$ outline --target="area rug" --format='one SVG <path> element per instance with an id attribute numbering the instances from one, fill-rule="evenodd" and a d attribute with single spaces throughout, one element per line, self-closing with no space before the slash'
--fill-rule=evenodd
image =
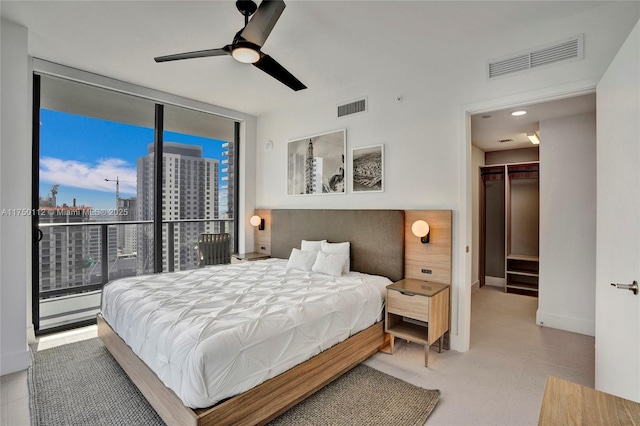
<path id="1" fill-rule="evenodd" d="M 99 339 L 96 338 L 40 351 L 32 350 L 32 362 L 28 377 L 32 426 L 69 425 L 160 425 L 164 423 L 113 358 Z M 440 392 L 417 387 L 365 365 L 359 365 L 336 380 L 269 423 L 270 426 L 301 425 L 423 425 L 437 404 Z"/>

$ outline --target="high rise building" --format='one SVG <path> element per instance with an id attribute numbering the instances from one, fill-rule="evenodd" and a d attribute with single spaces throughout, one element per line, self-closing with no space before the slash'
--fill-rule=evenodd
<path id="1" fill-rule="evenodd" d="M 137 248 L 137 226 L 133 225 L 118 225 L 117 246 L 118 250 L 123 254 L 132 254 L 136 252 Z M 137 197 L 131 197 L 129 198 L 118 198 L 117 202 L 116 221 L 120 222 L 133 221 L 137 220 Z"/>
<path id="2" fill-rule="evenodd" d="M 65 204 L 57 206 L 56 194 L 58 189 L 58 184 L 51 187 L 51 196 L 39 198 L 39 221 L 42 238 L 39 245 L 39 275 L 40 291 L 56 290 L 95 284 L 100 284 L 103 280 L 101 262 L 108 262 L 110 274 L 116 274 L 119 266 L 115 264 L 117 257 L 117 225 L 100 225 L 91 214 L 92 210 L 91 206 L 77 206 L 74 198 L 72 207 Z M 107 259 L 102 259 L 102 249 L 103 239 L 102 226 L 107 226 Z M 80 224 L 85 225 L 59 226 L 46 226 L 46 224 Z"/>
<path id="3" fill-rule="evenodd" d="M 289 195 L 298 195 L 307 193 L 305 184 L 306 180 L 305 168 L 306 158 L 305 154 L 294 153 L 289 154 L 288 167 L 288 175 L 291 180 L 289 183 Z"/>
<path id="4" fill-rule="evenodd" d="M 219 219 L 219 186 L 220 164 L 217 159 L 203 158 L 201 146 L 170 142 L 164 142 L 163 149 L 162 213 L 163 221 L 172 221 L 192 219 Z M 195 249 L 199 234 L 205 232 L 220 232 L 218 223 L 194 222 L 182 222 L 173 224 L 173 258 L 168 259 L 170 236 L 169 225 L 163 226 L 162 243 L 162 258 L 163 270 L 167 272 L 171 261 L 175 271 L 197 265 Z M 155 159 L 154 144 L 149 144 L 147 155 L 137 160 L 137 204 L 138 220 L 148 220 L 154 217 L 154 165 Z M 137 235 L 137 267 L 139 275 L 153 270 L 154 256 L 153 226 L 139 225 Z"/>
<path id="5" fill-rule="evenodd" d="M 91 268 L 92 264 L 89 254 L 87 227 L 83 226 L 57 226 L 53 227 L 41 226 L 42 236 L 39 246 L 39 284 L 41 292 L 85 285 L 90 283 Z M 39 221 L 40 225 L 89 222 L 91 207 L 83 206 L 55 206 L 55 192 L 52 198 L 41 198 Z"/>
<path id="6" fill-rule="evenodd" d="M 87 226 L 88 244 L 89 259 L 100 260 L 102 255 L 102 226 Z M 107 235 L 108 241 L 107 245 L 108 261 L 113 262 L 117 256 L 117 248 L 116 244 L 117 236 L 117 229 L 116 225 L 109 225 L 107 228 Z M 98 224 L 100 222 L 94 222 Z"/>
<path id="7" fill-rule="evenodd" d="M 222 145 L 223 150 L 222 154 L 224 158 L 222 162 L 220 173 L 221 179 L 221 183 L 219 195 L 219 206 L 220 218 L 233 219 L 235 214 L 234 209 L 234 192 L 235 194 L 234 182 L 235 176 L 233 167 L 235 160 L 234 144 L 230 142 L 224 142 Z"/>
<path id="8" fill-rule="evenodd" d="M 124 245 L 122 251 L 122 255 L 136 255 L 138 247 L 137 238 L 138 225 L 125 225 L 124 228 Z"/>
<path id="9" fill-rule="evenodd" d="M 323 157 L 313 157 L 311 174 L 312 176 L 311 183 L 312 193 L 317 194 L 321 194 L 324 192 L 323 179 Z"/>
<path id="10" fill-rule="evenodd" d="M 320 194 L 324 192 L 323 171 L 323 158 L 314 156 L 313 145 L 311 140 L 307 146 L 306 154 L 296 153 L 290 153 L 288 161 L 288 175 L 290 180 L 288 183 L 288 190 L 290 195 L 309 194 Z"/>
<path id="11" fill-rule="evenodd" d="M 315 185 L 314 182 L 315 172 L 313 143 L 310 139 L 307 150 L 307 154 L 305 162 L 305 184 L 306 182 L 305 191 L 306 194 L 313 194 Z"/>

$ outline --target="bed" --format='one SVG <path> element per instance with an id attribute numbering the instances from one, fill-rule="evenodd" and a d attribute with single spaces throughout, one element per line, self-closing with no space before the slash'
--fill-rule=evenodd
<path id="1" fill-rule="evenodd" d="M 104 315 L 98 317 L 99 335 L 109 350 L 167 424 L 262 424 L 275 417 L 376 352 L 385 344 L 381 321 L 383 290 L 387 284 L 403 277 L 404 230 L 404 211 L 393 210 L 272 210 L 271 215 L 271 252 L 274 259 L 224 267 L 210 267 L 184 273 L 161 274 L 151 277 L 136 277 L 118 281 L 105 287 Z M 286 258 L 301 240 L 318 240 L 351 242 L 351 273 L 318 286 L 318 274 L 300 274 L 287 268 Z M 251 372 L 240 378 L 241 386 L 234 385 L 209 399 L 198 398 L 209 391 L 202 382 L 211 379 L 227 382 L 245 367 Z M 314 325 L 290 327 L 293 320 L 281 314 L 292 309 L 279 302 L 287 298 L 300 308 L 300 316 L 317 317 Z M 223 312 L 241 319 L 240 331 L 214 330 L 213 334 L 226 336 L 217 340 L 207 338 L 205 334 L 216 326 L 225 327 Z M 224 347 L 229 357 L 203 369 L 201 359 L 221 356 L 217 347 Z M 273 289 L 273 282 L 280 283 L 284 280 L 298 283 L 280 294 Z M 209 301 L 204 289 L 217 289 L 222 295 L 221 300 Z M 250 301 L 267 315 L 258 319 L 245 302 Z M 344 301 L 345 309 L 326 314 L 322 305 L 336 307 Z M 187 390 L 184 381 L 191 375 L 196 378 L 195 390 Z M 174 320 L 178 317 L 197 326 L 189 331 Z M 198 353 L 194 361 L 185 361 L 185 352 Z M 259 336 L 247 347 L 244 338 L 249 335 Z M 297 347 L 313 348 L 311 353 L 298 354 Z M 190 295 L 207 303 L 197 305 L 185 295 Z M 179 306 L 175 313 L 164 309 L 167 304 Z M 169 335 L 177 337 L 180 344 L 166 342 Z M 290 330 L 284 334 L 274 335 L 273 328 Z M 241 366 L 235 373 L 229 373 L 229 365 Z M 239 287 L 232 289 L 222 283 L 239 283 Z M 162 293 L 170 294 L 168 299 L 160 300 Z M 265 353 L 277 354 L 267 360 Z M 293 334 L 303 338 L 294 342 Z M 357 303 L 346 304 L 347 298 Z M 232 306 L 231 300 L 240 301 Z"/>

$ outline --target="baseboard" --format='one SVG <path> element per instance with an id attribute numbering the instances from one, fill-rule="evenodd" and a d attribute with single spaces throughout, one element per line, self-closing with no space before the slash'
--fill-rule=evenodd
<path id="1" fill-rule="evenodd" d="M 536 314 L 536 323 L 542 326 L 591 336 L 595 336 L 595 320 L 587 320 L 579 318 L 570 317 L 544 312 L 538 310 Z"/>
<path id="2" fill-rule="evenodd" d="M 473 294 L 478 291 L 479 291 L 480 285 L 479 287 L 480 283 L 478 279 L 477 281 L 472 284 L 471 289 L 471 294 Z"/>
<path id="3" fill-rule="evenodd" d="M 462 340 L 459 335 L 450 334 L 450 346 L 451 350 L 454 350 L 458 352 L 467 352 L 469 349 Z"/>
<path id="4" fill-rule="evenodd" d="M 29 345 L 34 344 L 37 342 L 36 339 L 35 332 L 33 324 L 29 324 L 27 328 L 27 342 Z"/>
<path id="5" fill-rule="evenodd" d="M 485 277 L 485 285 L 487 285 L 504 288 L 506 284 L 506 282 L 505 278 L 486 276 Z"/>
<path id="6" fill-rule="evenodd" d="M 0 360 L 0 375 L 4 375 L 9 374 L 27 369 L 30 365 L 30 358 L 29 351 L 25 350 L 8 354 L 3 354 Z"/>

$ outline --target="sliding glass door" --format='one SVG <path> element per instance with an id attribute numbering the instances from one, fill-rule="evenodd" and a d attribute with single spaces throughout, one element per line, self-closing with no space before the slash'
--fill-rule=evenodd
<path id="1" fill-rule="evenodd" d="M 33 320 L 37 333 L 94 321 L 99 308 L 102 286 L 111 280 L 122 277 L 197 267 L 195 248 L 199 234 L 205 232 L 231 232 L 235 237 L 233 209 L 228 208 L 228 200 L 235 202 L 233 192 L 225 183 L 233 173 L 235 164 L 229 162 L 237 142 L 234 121 L 208 114 L 174 106 L 162 106 L 150 100 L 55 77 L 34 75 L 34 102 L 33 219 L 34 233 L 37 237 L 33 247 Z M 155 152 L 162 152 L 162 169 L 156 174 Z M 159 205 L 162 209 L 161 214 L 156 214 Z"/>
<path id="2" fill-rule="evenodd" d="M 198 266 L 198 255 L 195 243 L 201 233 L 228 233 L 233 237 L 235 233 L 233 222 L 233 212 L 229 207 L 229 177 L 233 176 L 234 122 L 227 120 L 211 120 L 211 115 L 189 109 L 173 106 L 165 106 L 163 114 L 163 170 L 162 195 L 163 243 L 162 253 L 163 259 L 163 270 L 170 271 L 194 268 Z M 231 251 L 235 251 L 232 244 Z"/>
<path id="3" fill-rule="evenodd" d="M 60 327 L 73 323 L 93 320 L 99 308 L 101 287 L 110 279 L 152 272 L 153 264 L 137 262 L 136 234 L 139 227 L 151 227 L 152 217 L 137 214 L 137 194 L 136 159 L 145 154 L 148 144 L 153 141 L 154 103 L 150 101 L 66 80 L 45 76 L 35 76 L 39 87 L 39 108 L 34 108 L 34 120 L 38 122 L 37 166 L 34 170 L 34 179 L 37 183 L 37 200 L 35 220 L 40 240 L 33 251 L 34 272 L 33 279 L 37 281 L 35 308 L 38 315 L 37 330 Z"/>

